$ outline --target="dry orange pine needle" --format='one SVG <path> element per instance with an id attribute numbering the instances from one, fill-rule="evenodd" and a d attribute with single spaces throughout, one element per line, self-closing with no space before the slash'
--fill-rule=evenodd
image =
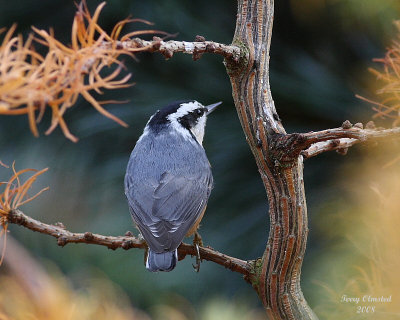
<path id="1" fill-rule="evenodd" d="M 0 30 L 4 35 L 0 48 L 0 115 L 16 115 L 27 114 L 30 128 L 35 136 L 39 135 L 37 124 L 42 118 L 45 110 L 51 109 L 52 113 L 51 123 L 46 134 L 53 132 L 55 128 L 59 126 L 67 138 L 75 142 L 79 140 L 69 130 L 63 117 L 67 109 L 75 104 L 80 95 L 87 101 L 100 113 L 123 126 L 127 126 L 126 123 L 106 110 L 98 100 L 94 97 L 93 93 L 102 94 L 102 90 L 123 88 L 132 85 L 128 82 L 131 75 L 120 76 L 124 65 L 117 59 L 123 54 L 133 56 L 133 52 L 144 51 L 148 48 L 133 48 L 127 49 L 117 44 L 122 39 L 126 40 L 130 34 L 160 33 L 154 30 L 148 30 L 138 31 L 121 36 L 121 30 L 127 23 L 138 22 L 151 23 L 138 19 L 126 19 L 117 23 L 111 33 L 107 34 L 98 23 L 98 18 L 106 2 L 99 4 L 92 17 L 84 1 L 78 6 L 72 26 L 71 39 L 71 45 L 67 46 L 55 39 L 52 31 L 49 32 L 32 27 L 34 32 L 24 41 L 21 35 L 15 36 L 15 24 L 6 32 Z M 46 55 L 42 56 L 34 50 L 33 44 L 44 46 L 48 49 Z M 105 76 L 101 72 L 110 68 L 115 68 Z"/>
<path id="2" fill-rule="evenodd" d="M 383 63 L 383 70 L 378 70 L 371 68 L 370 70 L 383 84 L 381 88 L 376 93 L 382 98 L 378 101 L 371 100 L 357 95 L 357 97 L 374 105 L 373 109 L 376 113 L 373 117 L 383 119 L 392 119 L 394 127 L 400 125 L 400 49 L 400 21 L 396 21 L 395 24 L 399 33 L 399 40 L 394 40 L 391 47 L 387 51 L 385 57 L 380 59 L 374 59 L 375 62 Z"/>
<path id="3" fill-rule="evenodd" d="M 46 190 L 50 189 L 47 187 L 42 189 L 33 196 L 28 196 L 28 192 L 37 178 L 39 176 L 48 170 L 48 168 L 39 171 L 34 169 L 24 169 L 17 172 L 15 169 L 15 163 L 13 163 L 12 168 L 13 174 L 9 180 L 5 182 L 0 182 L 0 226 L 2 227 L 0 235 L 4 237 L 4 244 L 6 241 L 6 236 L 8 224 L 8 216 L 10 212 L 33 200 Z M 25 182 L 21 183 L 21 175 L 29 172 L 33 173 Z M 0 259 L 0 266 L 4 256 L 5 244 L 3 247 L 3 252 Z M 5 164 L 0 161 L 1 166 L 8 168 Z"/>

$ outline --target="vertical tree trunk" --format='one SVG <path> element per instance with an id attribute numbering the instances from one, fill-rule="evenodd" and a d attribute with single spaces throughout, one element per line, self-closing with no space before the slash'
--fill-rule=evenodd
<path id="1" fill-rule="evenodd" d="M 269 51 L 273 21 L 273 0 L 239 0 L 237 21 L 233 44 L 242 48 L 245 53 L 241 57 L 238 65 L 226 59 L 225 63 L 232 85 L 234 102 L 247 140 L 255 158 L 268 196 L 270 221 L 269 239 L 263 257 L 254 265 L 254 272 L 250 280 L 257 291 L 270 319 L 317 319 L 305 300 L 300 287 L 301 268 L 306 246 L 308 230 L 307 211 L 303 180 L 303 156 L 290 157 L 287 147 L 290 142 L 276 112 L 269 85 Z"/>

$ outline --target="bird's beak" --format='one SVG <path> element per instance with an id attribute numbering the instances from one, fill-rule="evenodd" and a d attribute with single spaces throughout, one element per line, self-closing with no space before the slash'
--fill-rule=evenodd
<path id="1" fill-rule="evenodd" d="M 206 106 L 204 107 L 206 107 L 208 111 L 207 110 L 207 115 L 208 115 L 216 109 L 216 107 L 217 107 L 222 104 L 222 101 Z"/>

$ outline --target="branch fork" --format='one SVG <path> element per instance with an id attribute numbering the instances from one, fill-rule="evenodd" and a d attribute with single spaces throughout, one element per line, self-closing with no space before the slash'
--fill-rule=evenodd
<path id="1" fill-rule="evenodd" d="M 379 140 L 379 139 L 388 138 L 400 139 L 400 128 L 385 129 L 383 128 L 376 128 L 369 122 L 365 129 L 361 123 L 357 123 L 353 126 L 347 119 L 341 127 L 314 132 L 285 134 L 274 134 L 270 136 L 270 141 L 269 146 L 271 158 L 281 164 L 293 163 L 299 155 L 303 155 L 306 159 L 328 151 L 336 150 L 340 154 L 345 155 L 350 147 L 358 143 L 362 143 Z"/>

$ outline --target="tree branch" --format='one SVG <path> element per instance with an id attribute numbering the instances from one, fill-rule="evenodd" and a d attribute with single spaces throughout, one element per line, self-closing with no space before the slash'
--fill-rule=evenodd
<path id="1" fill-rule="evenodd" d="M 357 143 L 375 141 L 380 139 L 395 138 L 400 138 L 400 127 L 389 129 L 377 128 L 379 129 L 363 129 L 362 126 L 352 126 L 349 121 L 345 121 L 342 127 L 313 132 L 303 133 L 296 133 L 280 136 L 275 140 L 274 147 L 274 156 L 278 161 L 289 162 L 296 158 L 300 154 L 308 158 L 312 157 L 327 151 L 336 150 L 345 150 Z"/>
<path id="2" fill-rule="evenodd" d="M 400 138 L 400 127 L 389 129 L 377 129 L 373 130 L 369 129 L 364 129 L 353 127 L 348 129 L 340 128 L 329 129 L 316 132 L 311 132 L 303 134 L 303 136 L 305 139 L 305 146 L 310 146 L 315 143 L 322 142 L 335 139 L 340 139 L 345 138 L 358 140 L 358 142 L 364 142 L 370 140 L 374 140 L 384 138 Z"/>
<path id="3" fill-rule="evenodd" d="M 100 245 L 113 250 L 120 248 L 127 250 L 133 248 L 145 249 L 147 245 L 145 241 L 132 236 L 128 233 L 124 236 L 107 236 L 96 234 L 90 232 L 80 233 L 74 233 L 67 230 L 61 222 L 54 225 L 47 224 L 34 219 L 26 215 L 21 210 L 11 210 L 7 216 L 7 222 L 19 225 L 31 230 L 57 238 L 57 245 L 64 246 L 69 243 L 82 243 Z M 200 258 L 203 260 L 211 261 L 235 272 L 242 273 L 247 281 L 253 270 L 254 261 L 246 261 L 226 255 L 217 251 L 210 247 L 199 247 Z M 196 248 L 192 245 L 182 243 L 178 249 L 179 260 L 183 259 L 188 255 L 195 256 L 197 252 Z"/>
<path id="4" fill-rule="evenodd" d="M 347 149 L 357 143 L 361 142 L 360 140 L 347 138 L 343 138 L 341 139 L 337 139 L 320 142 L 315 143 L 312 145 L 307 149 L 301 152 L 302 155 L 306 158 L 310 158 L 314 156 L 318 155 L 324 152 L 336 150 L 340 150 L 343 154 L 347 153 Z"/>
<path id="5" fill-rule="evenodd" d="M 164 41 L 160 38 L 154 37 L 152 41 L 147 41 L 136 37 L 126 41 L 116 41 L 117 49 L 125 49 L 129 51 L 134 51 L 140 49 L 141 52 L 145 51 L 152 52 L 160 52 L 167 59 L 171 58 L 173 54 L 179 52 L 193 55 L 193 60 L 198 60 L 205 53 L 212 53 L 221 55 L 226 59 L 237 63 L 239 60 L 241 55 L 241 51 L 239 47 L 234 45 L 227 45 L 211 41 L 205 41 L 204 37 L 197 36 L 195 42 L 177 41 Z M 111 46 L 115 44 L 105 41 L 104 46 Z"/>

